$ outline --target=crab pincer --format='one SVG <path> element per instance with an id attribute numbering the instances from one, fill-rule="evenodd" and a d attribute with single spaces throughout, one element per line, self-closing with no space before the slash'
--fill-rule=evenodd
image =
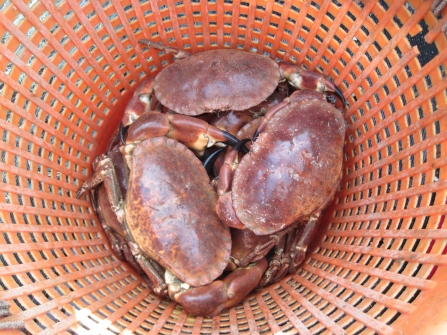
<path id="1" fill-rule="evenodd" d="M 197 316 L 204 316 L 211 317 L 217 314 L 222 310 L 230 307 L 242 301 L 257 285 L 268 265 L 266 258 L 263 258 L 255 263 L 252 263 L 245 267 L 240 267 L 230 273 L 220 280 L 214 280 L 211 284 L 199 287 L 191 287 L 185 285 L 170 273 L 167 274 L 168 292 L 171 299 L 182 305 L 188 312 Z"/>
<path id="2" fill-rule="evenodd" d="M 320 92 L 318 93 L 332 92 L 341 100 L 344 106 L 346 106 L 346 101 L 340 89 L 331 82 L 328 78 L 321 75 L 320 73 L 306 70 L 304 70 L 295 64 L 290 63 L 286 62 L 280 62 L 279 65 L 282 80 L 287 79 L 292 86 L 301 90 L 306 90 Z"/>
<path id="3" fill-rule="evenodd" d="M 188 116 L 176 114 L 165 114 L 153 111 L 150 111 L 143 114 L 129 127 L 125 141 L 127 143 L 136 143 L 148 138 L 165 136 L 176 140 L 184 144 L 192 150 L 201 155 L 208 146 L 227 144 L 233 146 L 239 142 L 237 138 L 229 133 L 213 126 L 202 120 Z"/>
<path id="4" fill-rule="evenodd" d="M 122 118 L 121 123 L 123 127 L 127 127 L 140 117 L 143 114 L 151 110 L 156 106 L 154 106 L 153 84 L 154 86 L 155 77 L 151 75 L 139 83 L 134 92 L 132 97 L 127 104 Z"/>

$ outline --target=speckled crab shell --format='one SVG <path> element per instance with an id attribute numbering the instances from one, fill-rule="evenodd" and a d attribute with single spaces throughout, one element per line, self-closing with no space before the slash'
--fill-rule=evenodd
<path id="1" fill-rule="evenodd" d="M 231 238 L 229 228 L 222 223 L 215 212 L 216 194 L 209 184 L 209 177 L 197 157 L 185 146 L 171 139 L 160 137 L 146 140 L 138 144 L 132 155 L 132 164 L 125 207 L 127 224 L 136 242 L 142 251 L 175 274 L 181 280 L 192 286 L 200 286 L 208 284 L 221 275 L 228 262 L 231 249 Z"/>
<path id="2" fill-rule="evenodd" d="M 232 110 L 244 110 L 259 104 L 272 94 L 278 84 L 280 77 L 279 65 L 274 61 L 264 56 L 239 50 L 226 49 L 222 50 L 214 50 L 195 54 L 171 64 L 160 72 L 156 78 L 154 88 L 157 99 L 165 106 L 181 114 L 192 116 L 215 111 Z"/>
<path id="3" fill-rule="evenodd" d="M 233 179 L 232 196 L 233 207 L 239 220 L 249 229 L 259 235 L 271 234 L 289 225 L 302 217 L 322 210 L 332 198 L 341 178 L 345 124 L 341 113 L 330 104 L 313 96 L 315 93 L 309 93 L 309 97 L 303 100 L 291 102 L 274 115 L 252 146 L 251 150 L 241 161 Z"/>

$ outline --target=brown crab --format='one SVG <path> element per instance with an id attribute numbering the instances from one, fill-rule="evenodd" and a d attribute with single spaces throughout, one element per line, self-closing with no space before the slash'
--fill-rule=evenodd
<path id="1" fill-rule="evenodd" d="M 141 116 L 129 129 L 126 140 L 128 144 L 120 148 L 125 158 L 118 156 L 113 160 L 105 154 L 95 160 L 94 173 L 77 192 L 77 196 L 103 183 L 103 187 L 96 190 L 99 195 L 98 213 L 105 213 L 101 218 L 114 250 L 121 256 L 131 262 L 136 269 L 142 269 L 151 281 L 150 285 L 157 295 L 165 296 L 168 288 L 164 279 L 165 275 L 182 283 L 178 288 L 169 281 L 171 297 L 195 315 L 211 315 L 242 300 L 258 283 L 267 267 L 267 261 L 261 257 L 245 257 L 236 270 L 221 280 L 216 280 L 228 266 L 230 259 L 231 242 L 229 228 L 221 222 L 215 211 L 217 197 L 199 160 L 187 147 L 174 140 L 156 135 L 164 134 L 173 137 L 199 152 L 203 150 L 209 142 L 201 142 L 187 134 L 188 127 L 182 128 L 190 117 L 179 115 L 182 124 L 175 115 L 174 122 L 169 123 L 169 116 L 156 112 L 149 112 Z M 222 138 L 222 132 L 208 125 L 209 134 L 216 134 Z M 167 123 L 168 133 L 160 124 L 160 119 Z M 106 154 L 114 156 L 116 146 Z M 123 169 L 126 161 L 129 170 Z"/>
<path id="2" fill-rule="evenodd" d="M 151 183 L 152 178 L 160 183 L 163 175 L 174 170 L 158 156 L 175 156 L 171 163 L 183 164 L 183 169 L 175 170 L 175 175 L 185 179 L 182 174 L 195 173 L 198 158 L 177 141 L 167 142 L 160 140 L 150 147 L 155 156 L 151 156 L 150 151 L 145 155 L 137 155 L 145 146 L 149 146 L 149 138 L 160 138 L 164 140 L 169 137 L 181 142 L 200 154 L 207 147 L 219 142 L 237 143 L 237 139 L 228 133 L 210 125 L 204 121 L 187 116 L 174 114 L 168 115 L 156 111 L 144 113 L 131 127 L 126 137 L 127 145 L 120 148 L 126 163 L 118 162 L 118 157 L 115 158 L 116 166 L 114 166 L 112 159 L 106 155 L 102 155 L 94 161 L 94 173 L 77 192 L 78 197 L 88 190 L 93 190 L 103 182 L 105 187 L 100 189 L 98 212 L 104 212 L 106 231 L 116 252 L 124 251 L 127 260 L 132 261 L 127 252 L 128 245 L 135 259 L 155 285 L 156 294 L 166 293 L 166 285 L 152 265 L 150 260 L 154 259 L 166 268 L 176 268 L 177 256 L 185 259 L 196 266 L 188 270 L 183 266 L 178 267 L 180 272 L 172 271 L 187 283 L 195 286 L 208 284 L 221 274 L 227 263 L 231 244 L 228 231 L 227 245 L 221 241 L 215 245 L 208 241 L 207 234 L 198 232 L 197 218 L 191 223 L 193 213 L 203 213 L 205 222 L 209 221 L 210 229 L 222 225 L 214 211 L 215 202 L 205 201 L 195 204 L 206 193 L 209 199 L 211 190 L 204 190 L 207 177 L 192 179 L 187 184 L 194 196 L 190 204 L 186 199 L 177 204 L 175 199 L 179 199 L 180 195 L 164 194 L 168 199 L 159 201 L 165 201 L 167 208 L 163 214 L 154 211 L 141 227 L 134 224 L 140 214 L 135 214 L 140 210 L 147 210 L 151 200 L 155 201 L 157 194 L 162 195 L 163 188 L 159 193 L 143 194 L 139 198 L 138 194 L 149 191 L 144 188 L 134 191 L 137 183 Z M 162 245 L 153 246 L 153 243 L 161 243 L 162 237 L 168 236 L 166 231 L 161 228 L 146 231 L 146 237 L 141 241 L 141 234 L 133 232 L 150 227 L 155 227 L 158 222 L 165 222 L 169 216 L 169 209 L 178 212 L 172 202 L 185 209 L 182 213 L 189 219 L 184 220 L 192 230 L 185 238 L 191 240 L 193 235 L 204 238 L 201 243 L 211 243 L 205 248 L 193 247 L 177 237 L 180 251 L 176 251 L 176 255 L 164 256 L 169 254 Z M 140 166 L 137 162 L 144 161 L 147 156 L 158 162 L 153 164 L 159 176 L 152 177 L 143 168 L 139 175 L 135 175 L 136 168 Z M 203 263 L 214 264 L 212 268 L 205 268 L 204 273 L 200 276 L 197 268 Z M 129 168 L 130 172 L 129 182 L 132 192 L 123 196 Z M 181 181 L 174 178 L 170 183 L 168 179 L 163 180 L 165 184 L 182 186 Z M 197 252 L 193 255 L 182 254 L 182 252 L 193 248 Z M 182 229 L 171 226 L 166 230 L 181 233 Z M 226 260 L 219 248 L 229 249 Z M 187 154 L 189 158 L 178 162 L 180 156 Z M 142 201 L 148 204 L 147 208 L 137 203 Z M 181 194 L 182 198 L 188 195 L 185 190 Z M 203 252 L 203 259 L 196 255 Z M 124 234 L 127 244 L 121 240 Z M 114 154 L 115 150 L 110 150 L 109 155 Z M 223 231 L 219 237 L 225 238 Z M 111 214 L 110 209 L 114 211 L 115 217 Z M 160 153 L 165 148 L 167 153 Z M 206 250 L 209 246 L 213 250 Z M 179 146 L 172 145 L 177 142 Z"/>
<path id="3" fill-rule="evenodd" d="M 166 289 L 158 288 L 153 285 L 155 281 L 148 278 L 143 270 L 134 257 L 128 243 L 129 236 L 124 227 L 117 217 L 113 204 L 119 203 L 122 196 L 126 197 L 127 189 L 128 173 L 121 153 L 119 149 L 119 136 L 114 136 L 111 141 L 105 154 L 100 155 L 94 159 L 93 164 L 94 175 L 78 190 L 76 195 L 78 198 L 88 189 L 90 189 L 93 208 L 99 219 L 106 235 L 115 254 L 119 259 L 127 261 L 142 277 L 149 286 L 161 296 L 166 296 Z M 151 275 L 156 276 L 160 279 L 164 277 L 164 269 L 156 262 L 151 259 L 148 261 L 153 271 Z M 109 192 L 110 188 L 119 192 Z"/>
<path id="4" fill-rule="evenodd" d="M 239 50 L 230 49 L 212 50 L 192 55 L 189 53 L 170 46 L 164 46 L 142 38 L 139 42 L 168 53 L 172 53 L 177 61 L 163 69 L 158 75 L 146 78 L 136 90 L 134 95 L 125 111 L 122 121 L 122 126 L 128 126 L 142 114 L 150 109 L 153 92 L 161 104 L 180 114 L 193 116 L 205 113 L 230 110 L 239 111 L 248 110 L 254 106 L 262 104 L 274 91 L 280 82 L 287 80 L 293 86 L 300 89 L 307 89 L 316 90 L 320 92 L 329 91 L 333 92 L 344 102 L 344 98 L 340 90 L 328 79 L 317 73 L 303 70 L 297 65 L 285 62 L 278 63 L 264 56 Z"/>
<path id="5" fill-rule="evenodd" d="M 209 284 L 220 275 L 226 267 L 230 256 L 231 242 L 229 229 L 223 224 L 215 213 L 216 195 L 209 184 L 209 180 L 199 160 L 188 148 L 176 141 L 163 137 L 154 137 L 138 143 L 133 143 L 126 146 L 126 160 L 132 162 L 129 166 L 129 180 L 127 193 L 124 204 L 113 166 L 102 169 L 95 165 L 95 173 L 78 192 L 78 197 L 86 190 L 96 186 L 99 180 L 105 183 L 99 190 L 107 192 L 107 196 L 99 198 L 105 200 L 110 199 L 109 203 L 103 201 L 100 205 L 101 211 L 110 214 L 110 207 L 116 216 L 108 215 L 104 216 L 108 227 L 119 234 L 113 234 L 112 241 L 116 241 L 125 248 L 127 243 L 134 258 L 154 284 L 156 294 L 162 295 L 166 293 L 166 285 L 159 269 L 154 268 L 152 260 L 157 261 L 162 267 L 170 270 L 183 281 L 192 286 L 201 286 Z M 110 158 L 102 155 L 98 162 L 111 162 Z M 124 236 L 127 241 L 123 244 L 120 238 Z"/>
<path id="6" fill-rule="evenodd" d="M 215 194 L 209 184 L 209 180 L 200 162 L 191 151 L 177 141 L 158 136 L 133 145 L 125 151 L 131 156 L 132 163 L 130 167 L 129 190 L 126 199 L 126 222 L 137 246 L 142 252 L 147 254 L 188 284 L 194 286 L 208 285 L 223 273 L 229 258 L 231 245 L 229 230 L 224 227 L 212 207 L 216 200 Z"/>
<path id="7" fill-rule="evenodd" d="M 293 229 L 285 229 L 287 234 L 276 234 L 264 236 L 260 236 L 256 235 L 248 229 L 232 229 L 232 254 L 231 258 L 233 263 L 243 267 L 247 258 L 254 262 L 257 258 L 250 258 L 257 254 L 262 257 L 274 246 L 274 249 L 269 262 L 269 267 L 259 282 L 259 287 L 263 287 L 281 280 L 285 276 L 290 273 L 295 273 L 298 267 L 304 259 L 307 247 L 312 239 L 318 223 L 318 215 L 314 215 L 306 220 L 301 220 L 289 227 Z M 249 138 L 251 141 L 262 119 L 256 118 L 244 126 L 237 132 L 236 137 L 239 139 Z M 215 162 L 216 169 L 220 170 L 222 163 L 218 162 L 224 156 L 219 156 L 219 160 Z M 218 188 L 218 179 L 212 181 L 214 188 Z M 251 147 L 251 142 L 247 142 L 246 146 Z M 238 159 L 242 159 L 243 155 L 239 154 Z M 270 242 L 268 236 L 272 236 L 272 240 Z M 250 249 L 250 253 L 245 252 Z M 234 123 L 229 124 L 234 125 Z"/>
<path id="8" fill-rule="evenodd" d="M 341 113 L 325 100 L 321 94 L 314 91 L 296 91 L 287 99 L 270 110 L 261 121 L 258 127 L 249 153 L 238 162 L 239 156 L 236 146 L 227 154 L 224 165 L 220 171 L 218 190 L 219 197 L 217 209 L 220 218 L 231 227 L 241 229 L 248 229 L 259 235 L 272 234 L 300 220 L 306 222 L 301 232 L 301 237 L 289 238 L 287 256 L 283 256 L 286 243 L 283 239 L 276 249 L 278 256 L 272 260 L 264 278 L 261 283 L 265 284 L 273 281 L 278 271 L 284 273 L 292 263 L 292 269 L 303 260 L 308 245 L 318 225 L 316 224 L 320 213 L 332 199 L 342 176 L 342 159 L 344 140 L 345 124 Z M 278 261 L 284 258 L 288 261 Z"/>

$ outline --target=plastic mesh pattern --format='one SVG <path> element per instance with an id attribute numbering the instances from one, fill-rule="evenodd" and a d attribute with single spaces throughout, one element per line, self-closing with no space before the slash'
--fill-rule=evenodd
<path id="1" fill-rule="evenodd" d="M 431 1 L 351 1 L 211 0 L 207 1 L 139 0 L 120 1 L 32 0 L 5 0 L 0 6 L 0 297 L 10 302 L 12 315 L 4 321 L 25 320 L 27 334 L 338 334 L 392 334 L 403 329 L 436 296 L 447 297 L 442 281 L 447 263 L 447 230 L 445 226 L 447 174 L 447 40 L 441 29 L 447 18 L 446 9 L 437 17 L 430 11 Z M 245 299 L 242 303 L 213 318 L 194 318 L 174 303 L 156 298 L 128 265 L 115 258 L 88 199 L 75 199 L 75 191 L 89 175 L 92 159 L 104 149 L 137 82 L 147 75 L 155 73 L 172 61 L 171 56 L 137 44 L 139 38 L 153 39 L 194 53 L 218 48 L 237 48 L 266 55 L 274 59 L 300 63 L 304 68 L 319 71 L 330 77 L 342 90 L 349 104 L 344 116 L 348 126 L 345 149 L 344 178 L 332 205 L 325 212 L 325 227 L 305 265 L 294 275 Z M 444 305 L 431 310 L 433 320 L 445 309 Z"/>

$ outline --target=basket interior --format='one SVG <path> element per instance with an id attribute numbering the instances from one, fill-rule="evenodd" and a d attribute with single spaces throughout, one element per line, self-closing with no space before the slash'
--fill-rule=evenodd
<path id="1" fill-rule="evenodd" d="M 109 1 L 43 0 L 39 1 L 5 0 L 0 5 L 0 126 L 1 130 L 0 235 L 0 298 L 11 302 L 12 315 L 3 320 L 25 320 L 27 334 L 282 334 L 382 334 L 423 332 L 432 334 L 445 326 L 446 304 L 445 276 L 447 231 L 444 227 L 447 181 L 447 120 L 446 37 L 440 30 L 447 20 L 447 11 L 436 17 L 430 9 L 431 1 L 342 1 L 220 0 L 198 1 L 147 0 Z M 344 115 L 349 126 L 346 137 L 344 175 L 340 189 L 325 215 L 325 222 L 305 264 L 296 274 L 249 297 L 240 304 L 213 318 L 194 318 L 174 303 L 156 298 L 128 265 L 115 258 L 88 199 L 76 199 L 74 193 L 90 173 L 92 159 L 104 150 L 107 140 L 116 128 L 126 102 L 141 79 L 172 62 L 172 56 L 137 45 L 140 38 L 153 39 L 194 53 L 212 49 L 235 48 L 267 55 L 273 59 L 291 61 L 329 76 L 341 89 L 350 104 Z"/>

